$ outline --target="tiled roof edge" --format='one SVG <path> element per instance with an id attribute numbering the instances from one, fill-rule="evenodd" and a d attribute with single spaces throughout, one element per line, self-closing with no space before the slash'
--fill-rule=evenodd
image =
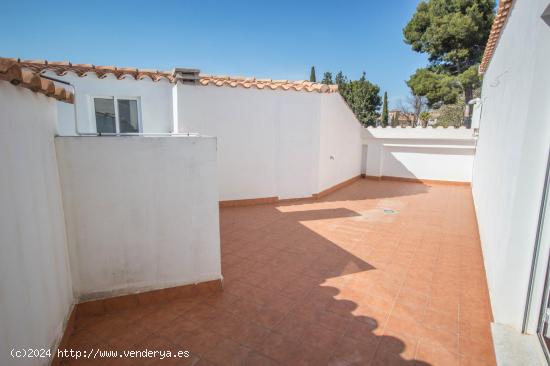
<path id="1" fill-rule="evenodd" d="M 302 80 L 297 81 L 285 80 L 259 79 L 251 77 L 241 77 L 221 76 L 200 74 L 199 83 L 202 85 L 207 85 L 236 87 L 253 88 L 261 89 L 305 91 L 309 92 L 330 93 L 338 91 L 338 85 L 330 85 Z"/>
<path id="2" fill-rule="evenodd" d="M 47 70 L 52 71 L 61 77 L 71 71 L 80 77 L 84 77 L 89 73 L 95 73 L 98 78 L 105 78 L 108 74 L 112 74 L 118 79 L 122 79 L 129 76 L 137 80 L 148 78 L 155 82 L 166 80 L 174 84 L 179 81 L 172 72 L 147 69 L 141 69 L 128 67 L 100 66 L 89 64 L 75 64 L 66 61 L 62 62 L 55 62 L 43 60 L 26 60 L 10 59 L 17 63 L 22 68 L 27 69 L 37 73 Z M 286 90 L 303 91 L 325 93 L 330 93 L 339 91 L 337 85 L 329 85 L 302 80 L 298 81 L 265 79 L 250 77 L 242 77 L 211 75 L 200 74 L 198 81 L 198 85 L 208 85 L 252 88 L 272 90 Z"/>
<path id="3" fill-rule="evenodd" d="M 74 94 L 63 87 L 55 85 L 54 82 L 45 78 L 41 77 L 39 73 L 35 71 L 26 69 L 17 59 L 0 58 L 0 80 L 8 81 L 12 84 L 25 88 L 37 93 L 40 93 L 66 103 L 74 103 Z"/>
<path id="4" fill-rule="evenodd" d="M 507 21 L 511 11 L 513 3 L 513 0 L 500 0 L 498 8 L 497 13 L 493 22 L 488 41 L 487 42 L 482 61 L 479 68 L 479 72 L 482 74 L 486 71 L 488 67 L 496 48 L 505 25 Z"/>

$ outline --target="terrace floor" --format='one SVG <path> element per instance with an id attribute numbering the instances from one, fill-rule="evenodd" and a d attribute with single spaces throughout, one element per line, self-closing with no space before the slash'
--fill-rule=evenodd
<path id="1" fill-rule="evenodd" d="M 68 345 L 74 349 L 128 349 L 189 350 L 192 357 L 185 359 L 69 359 L 62 362 L 70 364 L 125 364 L 262 365 L 493 365 L 495 361 L 490 331 L 491 312 L 470 187 L 362 180 L 317 201 L 221 209 L 223 291 L 167 301 L 154 305 L 138 305 L 112 314 L 78 318 Z"/>

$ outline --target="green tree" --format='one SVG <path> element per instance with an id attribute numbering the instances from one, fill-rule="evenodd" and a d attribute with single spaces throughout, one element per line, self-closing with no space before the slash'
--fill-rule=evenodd
<path id="1" fill-rule="evenodd" d="M 387 127 L 388 125 L 388 105 L 387 92 L 384 92 L 383 104 L 381 118 L 381 123 L 382 127 Z"/>
<path id="2" fill-rule="evenodd" d="M 315 68 L 316 67 L 312 66 L 310 72 L 310 81 L 312 82 L 316 82 L 316 77 Z"/>
<path id="3" fill-rule="evenodd" d="M 434 111 L 437 113 L 437 121 L 435 126 L 452 127 L 459 127 L 462 123 L 463 113 L 464 109 L 461 97 L 457 103 L 443 105 Z"/>
<path id="4" fill-rule="evenodd" d="M 426 68 L 418 69 L 407 82 L 415 95 L 426 96 L 430 107 L 445 104 L 455 104 L 459 99 L 459 95 L 464 99 L 463 106 L 465 121 L 471 116 L 471 107 L 466 103 L 473 98 L 473 90 L 479 86 L 481 81 L 477 71 L 478 65 L 481 60 L 494 17 L 495 0 L 424 0 L 418 4 L 415 14 L 403 30 L 405 42 L 410 45 L 414 51 L 428 54 L 429 64 Z"/>
<path id="5" fill-rule="evenodd" d="M 342 71 L 340 71 L 336 74 L 335 79 L 335 83 L 339 86 L 343 85 L 347 83 L 347 79 L 344 75 Z"/>
<path id="6" fill-rule="evenodd" d="M 430 112 L 426 111 L 424 111 L 420 113 L 419 118 L 422 123 L 422 127 L 427 127 L 427 125 L 431 117 L 431 116 Z"/>
<path id="7" fill-rule="evenodd" d="M 333 77 L 331 72 L 325 72 L 323 76 L 322 83 L 325 84 L 329 85 L 333 84 Z"/>
<path id="8" fill-rule="evenodd" d="M 370 126 L 376 125 L 376 120 L 378 116 L 377 112 L 382 103 L 382 100 L 379 94 L 380 88 L 366 79 L 364 71 L 361 78 L 357 80 L 350 81 L 342 74 L 339 79 L 342 87 L 338 89 L 358 119 L 363 125 Z"/>
<path id="9" fill-rule="evenodd" d="M 350 80 L 344 75 L 342 71 L 339 71 L 334 78 L 334 83 L 338 86 L 338 90 L 359 121 L 364 125 L 372 125 L 374 126 L 379 115 L 377 112 L 383 102 L 379 94 L 380 88 L 366 79 L 364 71 L 362 74 L 361 78 L 357 80 Z M 325 78 L 329 74 L 332 78 L 332 73 L 326 73 L 325 74 Z"/>

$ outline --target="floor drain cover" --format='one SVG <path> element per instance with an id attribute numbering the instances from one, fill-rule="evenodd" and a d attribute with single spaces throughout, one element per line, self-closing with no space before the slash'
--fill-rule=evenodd
<path id="1" fill-rule="evenodd" d="M 391 209 L 385 209 L 383 210 L 385 214 L 395 214 L 396 212 L 395 210 Z"/>

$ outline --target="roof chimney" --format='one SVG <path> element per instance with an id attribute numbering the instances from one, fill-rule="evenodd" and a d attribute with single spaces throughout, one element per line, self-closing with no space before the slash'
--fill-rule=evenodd
<path id="1" fill-rule="evenodd" d="M 194 84 L 198 83 L 200 70 L 199 69 L 179 68 L 174 68 L 172 72 L 172 76 L 175 78 L 176 82 L 181 82 L 185 84 Z"/>

